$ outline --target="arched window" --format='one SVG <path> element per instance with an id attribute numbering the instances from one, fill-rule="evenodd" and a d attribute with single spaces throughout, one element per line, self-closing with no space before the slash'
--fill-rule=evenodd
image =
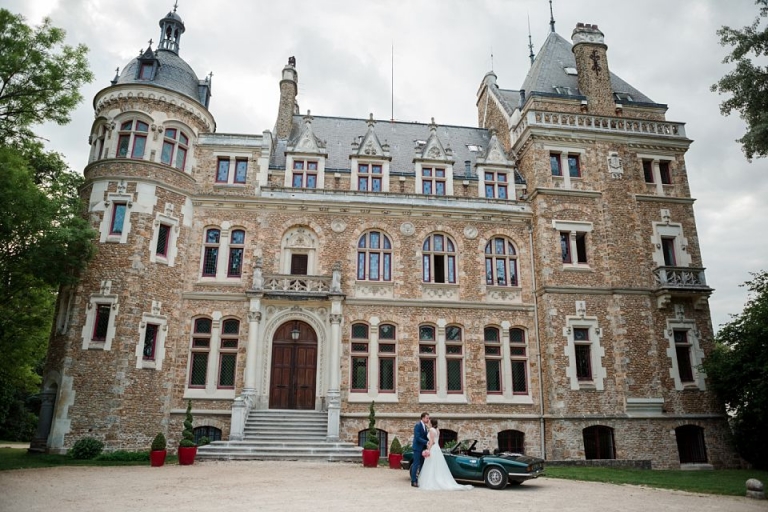
<path id="1" fill-rule="evenodd" d="M 350 349 L 351 357 L 350 366 L 351 370 L 350 383 L 350 391 L 355 392 L 368 392 L 368 370 L 369 348 L 369 325 L 362 323 L 354 323 L 351 329 L 351 345 Z"/>
<path id="2" fill-rule="evenodd" d="M 202 276 L 207 277 L 215 277 L 217 267 L 219 250 L 220 236 L 220 230 L 213 228 L 206 230 L 205 234 L 202 272 Z"/>
<path id="3" fill-rule="evenodd" d="M 149 128 L 148 123 L 135 119 L 121 122 L 119 133 L 116 156 L 122 158 L 129 158 L 142 159 L 145 153 L 147 136 Z"/>
<path id="4" fill-rule="evenodd" d="M 423 393 L 435 393 L 437 389 L 436 360 L 437 362 L 437 341 L 435 327 L 428 325 L 423 325 L 419 327 L 419 337 L 420 391 Z"/>
<path id="5" fill-rule="evenodd" d="M 242 273 L 242 268 L 244 248 L 245 238 L 245 231 L 241 230 L 232 230 L 230 237 L 228 267 L 227 277 L 240 277 Z"/>
<path id="6" fill-rule="evenodd" d="M 486 284 L 496 286 L 518 286 L 517 257 L 514 246 L 508 239 L 501 237 L 497 237 L 489 241 L 485 248 L 485 262 Z"/>
<path id="7" fill-rule="evenodd" d="M 486 327 L 484 330 L 485 356 L 486 368 L 486 389 L 488 394 L 502 394 L 502 383 L 503 367 L 501 338 L 499 329 L 495 327 Z"/>
<path id="8" fill-rule="evenodd" d="M 377 433 L 377 438 L 379 442 L 380 457 L 387 457 L 388 451 L 388 433 L 385 431 L 380 429 L 376 429 Z M 365 429 L 358 432 L 358 446 L 362 448 L 367 440 L 368 434 L 368 429 Z"/>
<path id="9" fill-rule="evenodd" d="M 434 283 L 456 283 L 456 252 L 455 245 L 451 238 L 443 234 L 432 234 L 423 242 L 423 281 Z"/>
<path id="10" fill-rule="evenodd" d="M 528 357 L 525 330 L 518 328 L 511 328 L 509 333 L 513 394 L 528 394 L 527 383 L 527 377 Z"/>
<path id="11" fill-rule="evenodd" d="M 106 133 L 106 124 L 100 124 L 93 139 L 92 150 L 90 161 L 94 161 L 102 159 L 104 156 L 104 152 Z"/>
<path id="12" fill-rule="evenodd" d="M 498 450 L 501 452 L 507 452 L 523 454 L 525 453 L 524 443 L 525 435 L 523 432 L 516 430 L 506 430 L 500 431 L 497 435 L 498 445 Z"/>
<path id="13" fill-rule="evenodd" d="M 446 358 L 447 393 L 463 393 L 463 337 L 462 328 L 458 326 L 446 326 L 446 342 L 445 340 Z"/>
<path id="14" fill-rule="evenodd" d="M 207 437 L 211 442 L 216 441 L 220 441 L 222 432 L 221 430 L 215 427 L 209 426 L 201 426 L 193 429 L 194 437 L 194 441 L 197 445 L 203 437 Z"/>
<path id="15" fill-rule="evenodd" d="M 191 351 L 189 375 L 189 388 L 205 388 L 207 381 L 208 365 L 209 355 L 211 348 L 212 320 L 208 318 L 199 318 L 194 321 L 193 332 L 191 346 Z"/>
<path id="16" fill-rule="evenodd" d="M 439 444 L 440 448 L 444 448 L 445 444 L 449 442 L 458 442 L 458 433 L 453 430 L 440 428 L 439 431 L 440 431 Z"/>
<path id="17" fill-rule="evenodd" d="M 237 353 L 239 342 L 239 332 L 240 322 L 236 319 L 227 319 L 222 322 L 222 330 L 220 346 L 218 376 L 217 387 L 221 389 L 234 389 L 237 357 Z"/>
<path id="18" fill-rule="evenodd" d="M 176 169 L 184 170 L 185 166 L 189 140 L 188 136 L 183 132 L 175 128 L 166 128 L 164 132 L 164 138 L 161 155 L 161 163 L 168 165 L 173 165 Z"/>
<path id="19" fill-rule="evenodd" d="M 675 432 L 680 462 L 681 464 L 692 463 L 707 463 L 707 457 L 703 428 L 693 425 L 685 425 L 676 428 Z"/>
<path id="20" fill-rule="evenodd" d="M 597 425 L 583 429 L 583 438 L 585 453 L 585 459 L 589 460 L 596 459 L 615 459 L 614 437 L 613 428 L 605 426 Z"/>
<path id="21" fill-rule="evenodd" d="M 357 275 L 357 280 L 384 281 L 391 281 L 392 253 L 392 246 L 389 237 L 380 231 L 371 231 L 362 235 L 358 242 Z"/>

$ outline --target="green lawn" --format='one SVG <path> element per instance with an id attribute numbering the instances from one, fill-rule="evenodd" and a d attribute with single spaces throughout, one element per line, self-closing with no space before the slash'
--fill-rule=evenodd
<path id="1" fill-rule="evenodd" d="M 65 455 L 41 454 L 29 454 L 26 449 L 20 449 L 0 448 L 0 471 L 5 470 L 32 468 L 39 468 L 65 466 L 124 466 L 149 465 L 149 461 L 109 461 L 87 460 L 75 460 Z M 169 455 L 166 460 L 166 464 L 173 464 L 177 463 L 177 457 Z"/>
<path id="2" fill-rule="evenodd" d="M 756 478 L 768 484 L 768 471 L 752 470 L 723 470 L 705 471 L 619 469 L 596 467 L 577 467 L 551 466 L 546 468 L 545 477 L 600 482 L 619 484 L 627 484 L 711 494 L 744 496 L 746 491 L 745 483 L 748 478 Z"/>

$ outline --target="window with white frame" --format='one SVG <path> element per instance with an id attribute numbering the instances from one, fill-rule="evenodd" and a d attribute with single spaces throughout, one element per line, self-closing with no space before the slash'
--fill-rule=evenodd
<path id="1" fill-rule="evenodd" d="M 238 347 L 239 343 L 240 323 L 238 319 L 226 319 L 222 321 L 222 327 L 221 338 L 219 346 L 218 369 L 217 387 L 220 389 L 234 389 Z"/>
<path id="2" fill-rule="evenodd" d="M 110 222 L 109 235 L 112 236 L 122 236 L 124 227 L 126 215 L 128 207 L 127 202 L 121 201 L 116 201 L 112 203 Z"/>
<path id="3" fill-rule="evenodd" d="M 396 370 L 397 366 L 396 361 L 397 352 L 396 335 L 396 327 L 391 324 L 382 324 L 378 326 L 378 389 L 380 393 L 395 393 L 397 389 L 396 383 L 397 379 Z"/>
<path id="4" fill-rule="evenodd" d="M 209 359 L 211 348 L 212 320 L 209 318 L 198 318 L 194 320 L 191 344 L 191 354 L 190 359 L 188 388 L 205 388 L 207 383 Z"/>
<path id="5" fill-rule="evenodd" d="M 216 183 L 221 183 L 225 184 L 229 182 L 230 174 L 230 159 L 227 157 L 218 157 L 217 162 Z"/>
<path id="6" fill-rule="evenodd" d="M 575 221 L 565 221 L 553 220 L 553 226 L 558 232 L 559 248 L 562 262 L 564 267 L 588 267 L 589 262 L 588 255 L 588 236 L 592 229 L 592 223 Z"/>
<path id="7" fill-rule="evenodd" d="M 107 192 L 107 198 L 103 203 L 103 207 L 98 205 L 93 209 L 96 211 L 103 211 L 103 215 L 99 227 L 99 241 L 102 243 L 126 243 L 131 229 L 131 214 L 135 205 L 134 200 L 134 194 L 126 192 L 127 186 L 122 182 L 117 186 L 118 192 Z"/>
<path id="8" fill-rule="evenodd" d="M 445 343 L 446 388 L 448 393 L 463 393 L 463 337 L 462 328 L 458 326 L 447 326 L 445 331 L 446 335 Z"/>
<path id="9" fill-rule="evenodd" d="M 158 370 L 162 369 L 162 365 L 165 357 L 165 341 L 167 333 L 167 317 L 160 314 L 160 307 L 161 303 L 157 301 L 152 301 L 152 308 L 150 312 L 146 312 L 142 314 L 139 330 L 139 334 L 135 352 L 137 369 L 153 369 Z"/>
<path id="10" fill-rule="evenodd" d="M 507 199 L 509 198 L 508 190 L 510 186 L 509 181 L 509 174 L 504 171 L 487 171 L 483 173 L 484 178 L 485 196 L 486 198 Z M 514 183 L 511 188 L 514 190 Z"/>
<path id="11" fill-rule="evenodd" d="M 350 360 L 350 391 L 368 393 L 368 373 L 369 351 L 370 340 L 369 339 L 369 325 L 362 323 L 356 323 L 351 325 Z"/>
<path id="12" fill-rule="evenodd" d="M 150 262 L 155 263 L 166 264 L 170 267 L 175 266 L 175 258 L 177 254 L 177 237 L 179 229 L 179 219 L 173 215 L 174 206 L 170 203 L 166 203 L 164 213 L 157 212 L 153 226 L 153 230 L 152 241 L 150 245 Z"/>
<path id="13" fill-rule="evenodd" d="M 227 271 L 227 277 L 241 277 L 244 251 L 245 237 L 245 230 L 232 230 L 230 236 L 229 253 Z"/>
<path id="14" fill-rule="evenodd" d="M 365 233 L 361 236 L 358 242 L 357 259 L 357 280 L 382 281 L 391 281 L 392 267 L 392 245 L 388 236 L 380 231 L 374 230 Z"/>
<path id="15" fill-rule="evenodd" d="M 248 157 L 241 157 L 219 156 L 217 159 L 217 167 L 215 181 L 216 185 L 243 185 L 247 183 L 248 167 Z"/>
<path id="16" fill-rule="evenodd" d="M 512 390 L 513 394 L 518 395 L 528 395 L 528 377 L 527 373 L 528 363 L 528 355 L 525 330 L 518 328 L 511 328 L 509 332 L 509 337 L 511 364 Z"/>
<path id="17" fill-rule="evenodd" d="M 165 128 L 163 142 L 161 153 L 161 163 L 172 166 L 183 171 L 186 165 L 186 161 L 189 143 L 189 136 L 182 131 L 176 128 Z"/>
<path id="18" fill-rule="evenodd" d="M 550 152 L 550 166 L 552 176 L 561 177 L 563 176 L 563 168 L 567 169 L 567 175 L 571 178 L 581 178 L 581 161 L 579 153 L 566 153 Z"/>
<path id="19" fill-rule="evenodd" d="M 484 344 L 486 371 L 486 392 L 489 394 L 502 394 L 503 372 L 503 368 L 502 349 L 500 332 L 497 327 L 486 327 L 484 330 Z"/>
<path id="20" fill-rule="evenodd" d="M 421 325 L 419 328 L 419 360 L 420 382 L 420 393 L 437 393 L 437 344 L 436 327 L 429 325 Z"/>
<path id="21" fill-rule="evenodd" d="M 455 284 L 457 275 L 456 262 L 457 255 L 455 245 L 452 239 L 444 234 L 436 233 L 430 235 L 424 242 L 422 248 L 423 281 L 426 283 L 448 283 Z"/>
<path id="22" fill-rule="evenodd" d="M 145 154 L 147 137 L 149 130 L 149 123 L 137 119 L 126 120 L 121 122 L 119 130 L 116 157 L 125 158 L 143 159 Z"/>
<path id="23" fill-rule="evenodd" d="M 666 353 L 670 361 L 669 375 L 673 379 L 676 391 L 691 388 L 706 389 L 705 376 L 699 369 L 704 360 L 704 354 L 700 347 L 699 337 L 694 320 L 685 318 L 683 305 L 675 304 L 676 318 L 668 320 L 665 335 L 668 343 Z"/>
<path id="24" fill-rule="evenodd" d="M 357 189 L 360 191 L 381 192 L 383 189 L 383 175 L 382 171 L 383 167 L 381 164 L 369 163 L 359 163 L 357 169 Z"/>
<path id="25" fill-rule="evenodd" d="M 691 362 L 691 345 L 688 334 L 688 330 L 678 329 L 673 329 L 673 337 L 675 345 L 675 350 L 678 369 L 678 377 L 683 384 L 694 382 L 693 374 L 693 370 Z"/>
<path id="26" fill-rule="evenodd" d="M 397 401 L 396 392 L 396 362 L 397 354 L 396 327 L 388 323 L 378 324 L 378 318 L 373 317 L 371 325 L 361 322 L 352 323 L 350 337 L 350 398 L 354 401 L 360 401 L 365 393 L 365 399 L 380 397 L 376 399 L 391 402 Z M 355 393 L 360 398 L 355 398 Z"/>
<path id="27" fill-rule="evenodd" d="M 565 354 L 568 358 L 568 366 L 566 370 L 566 375 L 570 380 L 570 386 L 572 390 L 585 389 L 594 389 L 602 391 L 607 372 L 602 362 L 605 355 L 605 351 L 601 344 L 601 331 L 595 317 L 586 316 L 586 307 L 584 301 L 577 301 L 577 316 L 566 316 L 566 326 L 563 333 L 566 338 Z"/>
<path id="28" fill-rule="evenodd" d="M 493 286 L 519 286 L 518 279 L 517 260 L 517 256 L 515 248 L 511 241 L 504 237 L 495 237 L 486 244 L 485 251 L 485 264 L 486 284 Z"/>
<path id="29" fill-rule="evenodd" d="M 591 343 L 588 328 L 580 327 L 573 327 L 573 335 L 575 356 L 576 376 L 577 380 L 582 381 L 587 381 L 591 382 L 593 378 L 591 360 Z"/>
<path id="30" fill-rule="evenodd" d="M 203 250 L 202 267 L 201 275 L 204 277 L 215 277 L 217 270 L 221 230 L 214 228 L 210 228 L 206 230 L 205 234 Z"/>
<path id="31" fill-rule="evenodd" d="M 294 188 L 317 188 L 318 178 L 318 162 L 313 160 L 303 160 L 293 159 L 291 185 Z"/>
<path id="32" fill-rule="evenodd" d="M 89 162 L 92 162 L 104 158 L 107 127 L 105 123 L 101 123 L 97 128 L 94 135 L 92 135 L 92 147 Z"/>
<path id="33" fill-rule="evenodd" d="M 96 349 L 111 350 L 111 345 L 115 336 L 116 319 L 119 309 L 118 296 L 111 292 L 111 281 L 106 280 L 101 282 L 101 287 L 98 293 L 91 295 L 87 306 L 85 323 L 81 332 L 83 350 Z"/>
<path id="34" fill-rule="evenodd" d="M 683 235 L 683 231 L 682 224 L 670 222 L 670 217 L 669 210 L 661 209 L 662 222 L 653 222 L 653 234 L 651 241 L 653 244 L 653 259 L 657 267 L 689 267 L 691 264 L 691 258 L 687 250 L 688 241 Z"/>
<path id="35" fill-rule="evenodd" d="M 425 195 L 446 195 L 446 169 L 437 167 L 428 167 L 422 166 L 421 173 L 422 193 Z"/>

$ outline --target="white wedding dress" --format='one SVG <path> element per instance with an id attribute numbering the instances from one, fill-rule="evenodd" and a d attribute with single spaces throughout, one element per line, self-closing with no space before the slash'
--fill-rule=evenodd
<path id="1" fill-rule="evenodd" d="M 430 456 L 424 459 L 418 479 L 419 490 L 469 490 L 473 488 L 471 485 L 459 485 L 453 478 L 442 451 L 439 445 L 439 431 L 431 427 L 429 437 L 434 442 L 430 451 Z"/>

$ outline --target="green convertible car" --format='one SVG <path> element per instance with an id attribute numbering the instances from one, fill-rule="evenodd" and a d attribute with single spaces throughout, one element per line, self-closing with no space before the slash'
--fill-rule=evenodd
<path id="1" fill-rule="evenodd" d="M 527 480 L 536 478 L 544 472 L 544 460 L 515 453 L 501 452 L 491 453 L 487 450 L 480 452 L 474 451 L 478 440 L 464 440 L 449 449 L 443 449 L 447 464 L 455 480 L 459 481 L 477 483 L 484 482 L 487 487 L 494 489 L 503 489 L 509 484 L 518 485 Z M 404 469 L 410 469 L 413 457 L 413 452 L 405 452 L 400 466 Z"/>

